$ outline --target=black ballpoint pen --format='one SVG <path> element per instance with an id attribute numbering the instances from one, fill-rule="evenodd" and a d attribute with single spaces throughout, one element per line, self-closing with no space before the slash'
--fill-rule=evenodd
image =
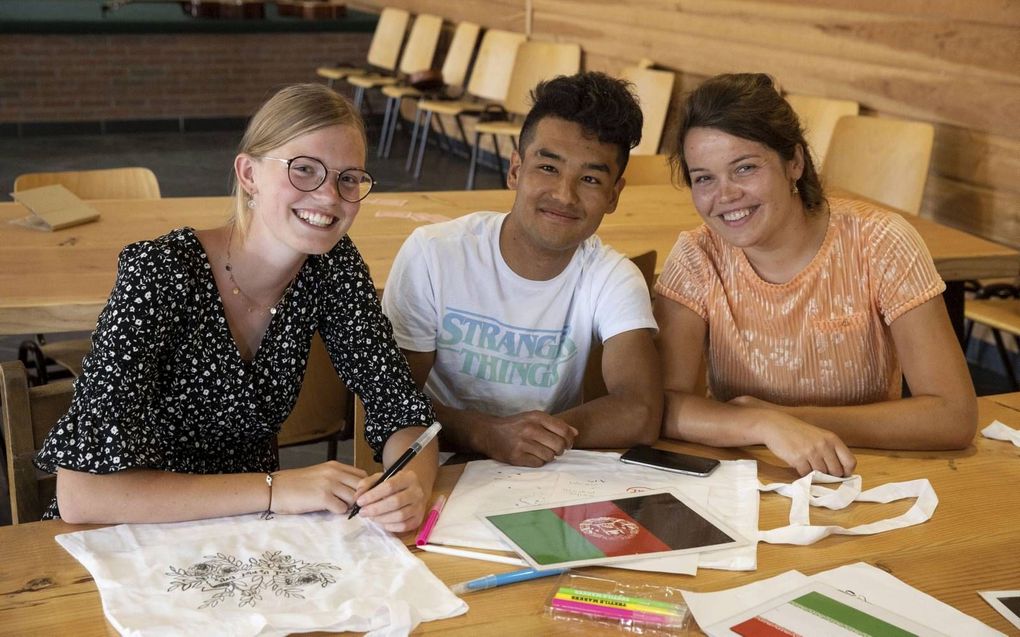
<path id="1" fill-rule="evenodd" d="M 440 422 L 435 422 L 422 433 L 411 445 L 382 475 L 372 486 L 369 490 L 373 489 L 377 486 L 391 477 L 401 469 L 409 462 L 437 435 L 441 428 Z M 355 503 L 351 509 L 347 519 L 352 519 L 360 510 L 360 506 Z"/>

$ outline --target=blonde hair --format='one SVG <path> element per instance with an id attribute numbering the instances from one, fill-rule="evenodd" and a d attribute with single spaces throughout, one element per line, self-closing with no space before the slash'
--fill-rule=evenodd
<path id="1" fill-rule="evenodd" d="M 301 136 L 330 126 L 339 125 L 352 126 L 365 139 L 364 123 L 349 101 L 324 85 L 308 83 L 284 87 L 263 104 L 251 119 L 238 148 L 238 154 L 246 154 L 256 158 Z M 232 179 L 232 192 L 234 199 L 234 222 L 243 236 L 247 228 L 250 212 L 248 207 L 249 195 L 239 184 L 235 173 Z"/>

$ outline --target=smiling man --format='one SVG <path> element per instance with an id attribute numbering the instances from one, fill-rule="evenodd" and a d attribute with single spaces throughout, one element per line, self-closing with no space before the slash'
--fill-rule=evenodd
<path id="1" fill-rule="evenodd" d="M 656 327 L 644 278 L 629 259 L 605 245 L 594 235 L 604 215 L 614 212 L 624 185 L 622 176 L 631 148 L 639 142 L 643 116 L 626 83 L 599 73 L 584 73 L 541 83 L 533 93 L 534 104 L 523 125 L 519 147 L 512 155 L 507 182 L 517 195 L 510 213 L 480 212 L 415 230 L 400 250 L 386 285 L 383 306 L 417 381 L 433 399 L 447 448 L 475 452 L 515 465 L 541 466 L 573 446 L 597 448 L 650 444 L 659 437 L 663 387 L 653 338 Z M 602 368 L 608 395 L 582 403 L 582 380 L 590 351 L 600 343 L 604 346 Z"/>

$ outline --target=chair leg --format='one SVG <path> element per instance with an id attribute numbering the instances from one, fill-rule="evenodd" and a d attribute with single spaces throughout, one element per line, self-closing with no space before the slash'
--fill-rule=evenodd
<path id="1" fill-rule="evenodd" d="M 423 123 L 417 161 L 414 176 L 415 181 L 420 178 L 423 163 L 423 160 L 427 144 L 427 140 L 431 125 L 433 113 L 432 111 L 428 111 L 425 116 L 424 122 Z"/>
<path id="2" fill-rule="evenodd" d="M 408 153 L 405 164 L 405 171 L 410 171 L 415 155 L 415 146 L 420 126 L 421 112 L 420 108 L 416 107 L 414 121 Z"/>
<path id="3" fill-rule="evenodd" d="M 396 98 L 388 98 L 386 104 L 377 150 L 377 158 L 382 158 L 384 154 L 390 121 L 391 112 L 393 104 Z"/>
<path id="4" fill-rule="evenodd" d="M 506 185 L 506 175 L 503 166 L 497 135 L 493 132 L 492 137 L 496 157 L 497 165 L 501 180 L 504 186 Z"/>
<path id="5" fill-rule="evenodd" d="M 383 158 L 389 158 L 391 153 L 391 149 L 395 132 L 398 126 L 404 128 L 400 118 L 400 114 L 403 98 L 392 98 L 395 100 L 394 109 L 390 117 L 390 125 L 386 139 L 386 142 L 383 154 Z"/>
<path id="6" fill-rule="evenodd" d="M 328 439 L 327 446 L 327 461 L 336 460 L 338 451 L 338 445 L 337 438 L 334 436 Z"/>
<path id="7" fill-rule="evenodd" d="M 480 143 L 481 133 L 476 133 L 474 143 L 472 147 L 468 174 L 466 186 L 466 190 L 473 190 L 474 186 L 476 169 L 478 158 Z"/>
<path id="8" fill-rule="evenodd" d="M 1010 354 L 1006 347 L 1000 330 L 992 328 L 992 331 L 998 352 L 1009 381 L 1012 391 L 1020 391 L 1020 385 L 1010 359 Z"/>
<path id="9" fill-rule="evenodd" d="M 362 109 L 362 105 L 364 101 L 365 89 L 362 87 L 356 87 L 355 91 L 354 102 L 354 108 L 355 112 L 360 113 Z"/>

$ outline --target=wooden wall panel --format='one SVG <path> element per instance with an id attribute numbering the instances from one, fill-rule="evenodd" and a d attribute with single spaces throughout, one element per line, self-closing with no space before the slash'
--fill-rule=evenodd
<path id="1" fill-rule="evenodd" d="M 526 7 L 532 5 L 533 38 L 579 42 L 585 52 L 585 68 L 614 73 L 644 57 L 678 73 L 677 92 L 689 90 L 704 78 L 721 72 L 760 71 L 772 74 L 786 91 L 857 100 L 866 114 L 929 121 L 936 126 L 936 144 L 922 213 L 941 221 L 1020 248 L 1020 2 L 1009 0 L 536 0 L 469 0 L 453 3 L 440 0 L 392 0 L 385 5 L 439 14 L 451 20 L 472 20 L 484 26 L 525 31 Z M 378 9 L 382 2 L 358 2 Z M 666 146 L 673 126 L 667 123 Z"/>

